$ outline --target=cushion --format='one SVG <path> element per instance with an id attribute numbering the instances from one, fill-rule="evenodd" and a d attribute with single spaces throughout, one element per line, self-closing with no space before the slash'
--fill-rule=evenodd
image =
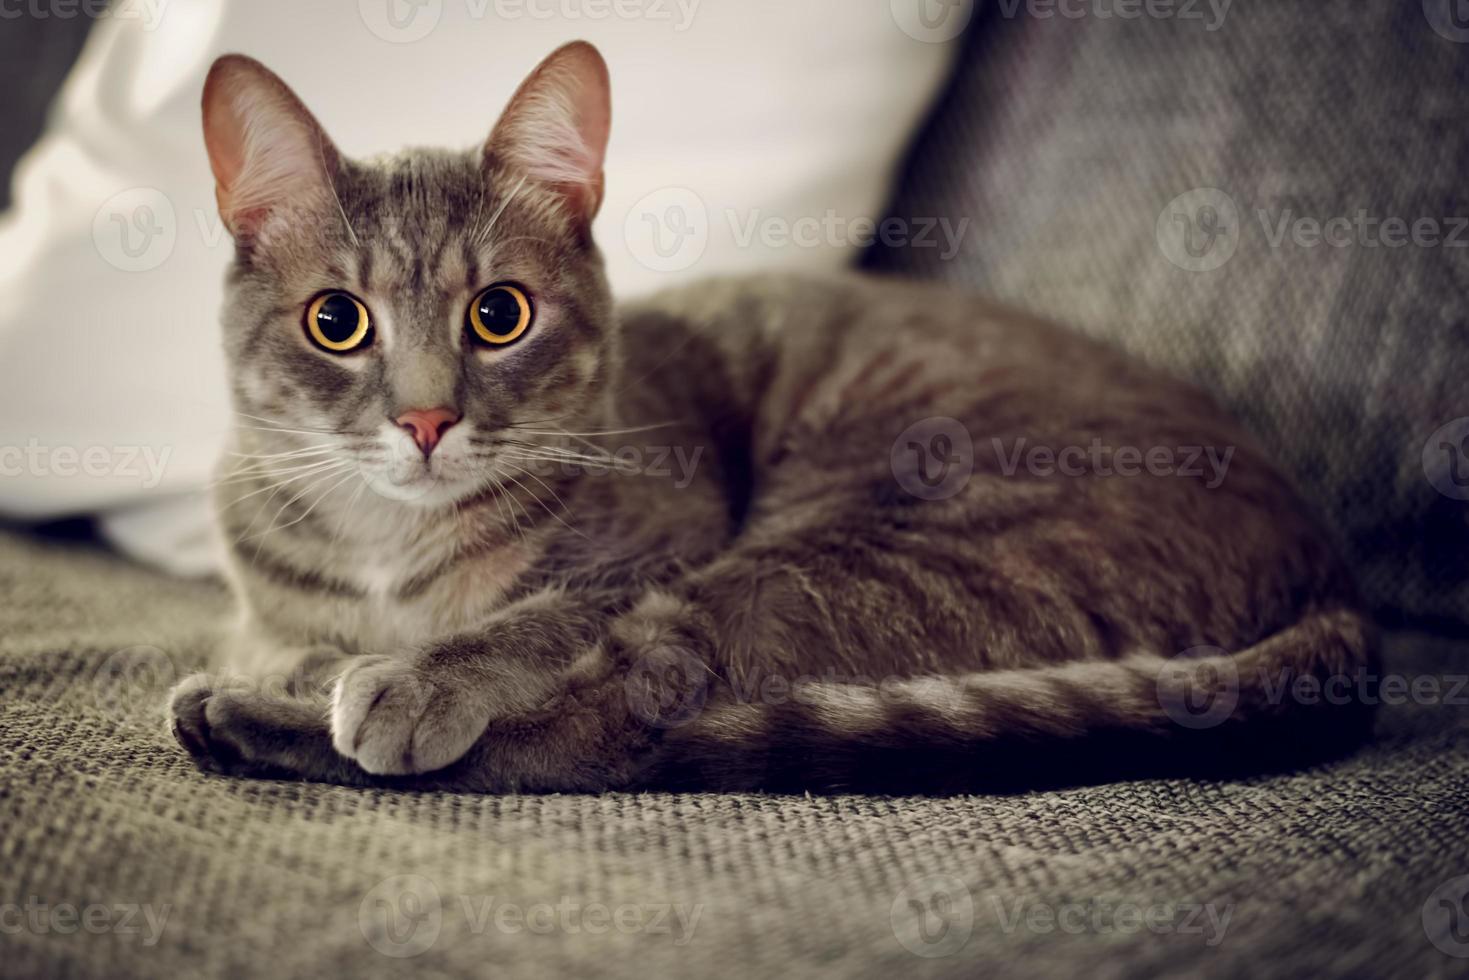
<path id="1" fill-rule="evenodd" d="M 1469 76 L 1469 33 L 1448 16 L 1450 2 L 1322 4 L 1316 0 L 1238 0 L 1232 4 L 1135 4 L 1130 17 L 1102 15 L 1114 5 L 1000 0 L 978 13 L 955 83 L 912 153 L 891 214 L 910 221 L 938 215 L 969 222 L 957 249 L 878 246 L 868 258 L 874 267 L 963 284 L 1103 336 L 1208 388 L 1262 437 L 1338 534 L 1373 604 L 1388 619 L 1469 622 L 1469 319 L 1463 299 L 1469 288 L 1469 133 L 1462 121 Z"/>
<path id="2" fill-rule="evenodd" d="M 200 499 L 229 419 L 218 326 L 223 274 L 233 249 L 217 217 L 200 129 L 199 100 L 205 71 L 218 53 L 238 49 L 262 59 L 294 86 L 345 153 L 362 157 L 414 145 L 470 147 L 482 141 L 522 77 L 555 46 L 580 35 L 601 46 L 613 75 L 614 118 L 604 205 L 595 230 L 616 292 L 628 297 L 683 278 L 769 267 L 828 271 L 849 264 L 861 241 L 849 235 L 806 234 L 830 211 L 846 219 L 879 217 L 895 163 L 949 70 L 951 46 L 917 40 L 900 30 L 886 2 L 855 11 L 847 0 L 756 0 L 733 5 L 682 0 L 422 2 L 379 0 L 319 6 L 283 0 L 206 0 L 186 5 L 132 4 L 131 15 L 100 18 L 61 94 L 45 134 L 17 171 L 13 208 L 0 232 L 0 447 L 17 449 L 0 458 L 0 513 L 35 519 L 107 510 L 106 529 L 129 550 L 179 570 L 203 570 L 213 563 Z"/>
<path id="3" fill-rule="evenodd" d="M 316 784 L 240 780 L 198 773 L 161 723 L 168 685 L 197 666 L 229 601 L 219 587 L 169 579 L 90 549 L 47 545 L 0 532 L 0 850 L 6 871 L 0 922 L 6 976 L 197 976 L 610 976 L 1019 977 L 1451 975 L 1469 951 L 1449 912 L 1469 894 L 1469 719 L 1464 709 L 1463 645 L 1406 635 L 1389 644 L 1386 670 L 1413 681 L 1419 694 L 1384 705 L 1376 742 L 1351 758 L 1313 770 L 1228 782 L 1169 779 L 999 797 L 907 798 L 684 794 L 497 796 L 362 790 Z"/>

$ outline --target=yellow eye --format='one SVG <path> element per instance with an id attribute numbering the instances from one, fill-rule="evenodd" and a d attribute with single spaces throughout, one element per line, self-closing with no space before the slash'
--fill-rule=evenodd
<path id="1" fill-rule="evenodd" d="M 315 298 L 307 307 L 305 324 L 308 335 L 315 344 L 328 352 L 340 354 L 354 351 L 370 344 L 372 339 L 371 321 L 363 303 L 344 291 L 329 291 Z"/>
<path id="2" fill-rule="evenodd" d="M 533 310 L 529 297 L 520 287 L 510 284 L 497 284 L 486 289 L 470 303 L 466 316 L 466 324 L 471 335 L 479 343 L 495 347 L 502 347 L 513 343 L 526 333 L 533 319 Z"/>

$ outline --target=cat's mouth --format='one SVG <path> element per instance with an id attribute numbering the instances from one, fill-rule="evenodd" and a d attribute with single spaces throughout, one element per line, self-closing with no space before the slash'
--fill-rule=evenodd
<path id="1" fill-rule="evenodd" d="M 427 455 L 410 439 L 402 438 L 402 432 L 385 431 L 374 450 L 360 455 L 358 464 L 363 480 L 371 490 L 386 499 L 419 506 L 432 506 L 450 504 L 476 491 L 482 479 L 475 474 L 465 447 L 452 444 L 447 439 Z"/>

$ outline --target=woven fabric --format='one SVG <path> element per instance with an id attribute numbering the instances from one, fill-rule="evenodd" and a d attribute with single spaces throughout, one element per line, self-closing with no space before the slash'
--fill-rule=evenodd
<path id="1" fill-rule="evenodd" d="M 0 973 L 8 977 L 313 976 L 822 976 L 1406 976 L 1462 975 L 1469 942 L 1425 931 L 1424 909 L 1469 872 L 1469 711 L 1428 703 L 1385 708 L 1379 741 L 1353 758 L 1314 771 L 1235 782 L 1148 781 L 1008 797 L 926 799 L 736 795 L 478 796 L 362 791 L 324 785 L 236 780 L 197 773 L 162 728 L 162 705 L 171 679 L 194 668 L 228 602 L 217 587 L 166 580 L 104 555 L 0 534 Z M 1436 677 L 1464 652 L 1421 641 L 1394 653 L 1393 670 Z M 923 933 L 910 902 L 930 915 Z"/>
<path id="2" fill-rule="evenodd" d="M 1446 433 L 1440 429 L 1469 415 L 1469 194 L 1469 128 L 1462 123 L 1469 84 L 1469 32 L 1449 16 L 1454 0 L 1323 4 L 1317 0 L 1235 0 L 1218 21 L 1215 3 L 1132 4 L 1133 17 L 1103 15 L 1123 3 L 995 1 L 979 15 L 951 90 L 916 147 L 890 213 L 916 223 L 935 217 L 968 223 L 956 252 L 940 246 L 876 249 L 868 259 L 878 268 L 960 283 L 1099 335 L 1207 387 L 1267 442 L 1336 530 L 1376 608 L 1393 616 L 1469 622 L 1469 422 Z"/>

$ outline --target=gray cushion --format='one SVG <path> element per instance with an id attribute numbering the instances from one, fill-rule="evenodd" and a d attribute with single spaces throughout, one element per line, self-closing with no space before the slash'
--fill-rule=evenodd
<path id="1" fill-rule="evenodd" d="M 160 723 L 167 684 L 196 665 L 210 629 L 228 606 L 220 588 L 167 580 L 105 555 L 0 535 L 0 973 L 9 976 L 610 976 L 640 980 L 668 976 L 1213 976 L 1448 975 L 1469 947 L 1450 933 L 1438 900 L 1460 901 L 1469 873 L 1469 714 L 1461 707 L 1410 703 L 1385 709 L 1377 743 L 1350 759 L 1311 771 L 1235 782 L 1156 780 L 1010 797 L 915 799 L 678 795 L 499 797 L 355 790 L 321 785 L 236 780 L 197 773 Z M 1412 638 L 1390 650 L 1390 667 L 1416 677 L 1454 672 L 1464 650 Z M 592 935 L 580 923 L 593 904 L 623 911 L 623 925 Z M 949 933 L 932 910 L 926 944 L 908 901 L 947 912 Z M 651 931 L 662 905 L 681 906 L 693 933 L 672 917 Z M 89 905 L 93 933 L 71 919 Z"/>
<path id="2" fill-rule="evenodd" d="M 868 257 L 874 267 L 962 283 L 1108 338 L 1209 388 L 1268 443 L 1339 534 L 1373 603 L 1386 615 L 1469 620 L 1469 503 L 1469 486 L 1454 486 L 1443 446 L 1469 437 L 1469 426 L 1430 441 L 1440 427 L 1469 414 L 1469 220 L 1469 169 L 1469 46 L 1436 33 L 1421 1 L 1322 4 L 1319 0 L 1235 0 L 1218 30 L 1209 31 L 1209 4 L 1191 5 L 1205 20 L 1025 17 L 1026 0 L 989 3 L 971 33 L 954 85 L 914 152 L 891 213 L 903 218 L 947 217 L 971 222 L 956 256 L 936 248 L 878 249 Z M 1273 245 L 1281 220 L 1355 218 L 1361 210 L 1374 218 L 1433 219 L 1452 246 L 1311 245 L 1310 227 Z M 1217 206 L 1212 226 L 1228 225 L 1200 260 L 1189 259 L 1182 236 L 1203 205 L 1232 201 L 1237 217 Z M 1426 444 L 1436 481 L 1456 496 L 1438 492 L 1423 468 Z M 1458 452 L 1461 475 L 1469 476 L 1469 443 Z M 1378 228 L 1366 232 L 1373 242 L 1397 240 Z M 1428 0 L 1428 10 L 1443 12 L 1452 0 Z M 1196 252 L 1210 242 L 1194 223 Z M 1173 200 L 1202 187 L 1218 194 Z M 1441 19 L 1443 34 L 1469 39 Z"/>

